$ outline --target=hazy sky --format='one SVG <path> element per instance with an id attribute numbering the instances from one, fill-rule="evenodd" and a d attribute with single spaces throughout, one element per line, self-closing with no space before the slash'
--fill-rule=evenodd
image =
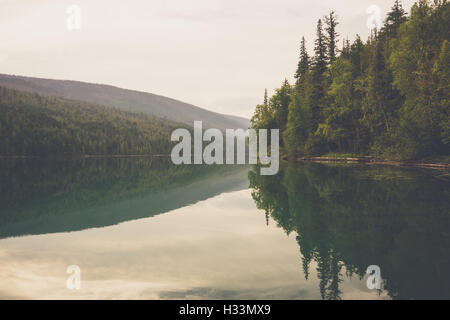
<path id="1" fill-rule="evenodd" d="M 353 38 L 357 32 L 365 39 L 369 35 L 367 9 L 374 5 L 381 7 L 383 20 L 386 11 L 392 6 L 392 0 L 186 0 L 0 0 L 0 73 L 102 83 L 159 94 L 188 102 L 213 111 L 250 117 L 256 104 L 261 102 L 265 87 L 271 93 L 285 78 L 292 79 L 297 64 L 299 42 L 302 34 L 309 40 L 308 47 L 312 50 L 317 19 L 332 10 L 336 11 L 340 19 L 339 31 L 341 36 Z M 81 8 L 81 30 L 71 30 L 67 29 L 67 7 L 74 4 Z M 415 0 L 403 0 L 404 6 L 408 11 Z"/>

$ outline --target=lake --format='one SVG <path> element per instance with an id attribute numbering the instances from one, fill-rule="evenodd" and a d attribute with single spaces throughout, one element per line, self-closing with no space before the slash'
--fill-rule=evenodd
<path id="1" fill-rule="evenodd" d="M 448 171 L 381 166 L 301 163 L 297 164 L 282 163 L 279 173 L 274 176 L 260 176 L 257 166 L 174 166 L 165 158 L 121 158 L 89 159 L 55 161 L 32 159 L 0 160 L 0 299 L 286 299 L 450 299 L 450 184 Z M 372 265 L 380 266 L 382 285 L 380 290 L 368 288 L 366 269 Z M 77 265 L 81 271 L 81 288 L 72 290 L 67 287 L 67 267 Z"/>

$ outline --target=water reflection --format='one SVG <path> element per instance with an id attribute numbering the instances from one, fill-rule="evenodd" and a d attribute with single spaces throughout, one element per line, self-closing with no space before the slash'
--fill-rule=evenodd
<path id="1" fill-rule="evenodd" d="M 173 166 L 168 159 L 89 159 L 73 161 L 0 160 L 0 298 L 56 298 L 61 299 L 96 298 L 198 299 L 372 299 L 449 298 L 450 237 L 449 182 L 441 179 L 440 172 L 385 167 L 309 165 L 284 165 L 277 176 L 259 176 L 259 169 L 245 166 Z M 367 290 L 365 269 L 372 264 L 380 265 L 385 289 L 379 292 Z M 65 286 L 67 265 L 78 264 L 82 271 L 82 289 L 70 292 Z"/>
<path id="2" fill-rule="evenodd" d="M 267 217 L 272 217 L 287 234 L 297 232 L 296 238 L 301 254 L 303 274 L 308 279 L 312 263 L 316 264 L 321 299 L 339 299 L 343 293 L 341 286 L 343 280 L 350 277 L 363 278 L 368 265 L 380 265 L 386 291 L 393 299 L 450 299 L 450 246 L 450 183 L 441 178 L 443 173 L 411 169 L 379 167 L 306 164 L 285 166 L 277 176 L 259 176 L 257 167 L 249 173 L 250 185 L 253 190 L 252 196 L 258 208 L 263 209 Z"/>
<path id="3" fill-rule="evenodd" d="M 246 166 L 175 166 L 166 158 L 118 158 L 114 159 L 91 159 L 48 161 L 32 159 L 26 160 L 0 160 L 0 201 L 1 205 L 0 224 L 0 238 L 23 235 L 73 231 L 96 227 L 102 227 L 116 224 L 125 221 L 149 217 L 195 203 L 225 192 L 245 189 L 249 186 L 246 174 L 248 170 Z"/>

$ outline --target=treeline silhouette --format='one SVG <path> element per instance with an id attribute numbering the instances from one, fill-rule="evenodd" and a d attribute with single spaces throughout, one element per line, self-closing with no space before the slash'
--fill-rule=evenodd
<path id="1" fill-rule="evenodd" d="M 267 221 L 270 217 L 288 234 L 295 232 L 301 255 L 301 264 L 306 280 L 310 275 L 311 264 L 316 267 L 320 293 L 323 299 L 338 299 L 342 297 L 341 283 L 345 277 L 363 278 L 369 265 L 380 265 L 384 290 L 394 299 L 450 299 L 450 276 L 444 270 L 450 269 L 450 239 L 448 231 L 450 227 L 450 190 L 440 171 L 433 173 L 410 169 L 390 167 L 369 167 L 354 165 L 330 165 L 307 163 L 308 164 L 282 166 L 277 176 L 261 176 L 257 167 L 249 173 L 250 186 L 253 190 L 252 195 L 257 207 L 265 212 Z"/>
<path id="2" fill-rule="evenodd" d="M 449 103 L 450 51 L 449 36 L 450 6 L 446 0 L 421 0 L 412 6 L 410 17 L 403 9 L 401 3 L 397 0 L 379 30 L 374 29 L 365 44 L 358 35 L 352 43 L 345 38 L 339 51 L 338 16 L 333 12 L 318 21 L 313 57 L 308 54 L 305 37 L 301 40 L 300 57 L 295 75 L 295 84 L 291 85 L 286 79 L 282 86 L 269 98 L 266 90 L 263 104 L 258 105 L 251 120 L 253 128 L 279 128 L 283 136 L 282 142 L 286 154 L 292 158 L 308 155 L 320 155 L 330 153 L 348 153 L 377 156 L 394 159 L 420 159 L 428 157 L 446 156 L 450 155 L 450 110 Z"/>
<path id="3" fill-rule="evenodd" d="M 114 108 L 54 97 L 45 97 L 35 94 L 18 91 L 0 87 L 0 156 L 47 156 L 82 155 L 86 154 L 95 155 L 131 155 L 154 154 L 169 154 L 171 149 L 170 134 L 176 128 L 185 126 L 167 120 L 143 114 L 136 114 L 118 110 Z"/>

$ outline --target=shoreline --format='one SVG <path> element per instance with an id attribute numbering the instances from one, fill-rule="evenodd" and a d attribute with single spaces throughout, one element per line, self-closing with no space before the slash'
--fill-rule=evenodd
<path id="1" fill-rule="evenodd" d="M 346 158 L 330 157 L 303 157 L 294 159 L 295 162 L 306 162 L 329 163 L 345 163 L 354 164 L 359 163 L 371 165 L 385 165 L 405 167 L 420 167 L 425 168 L 446 169 L 450 169 L 450 163 L 435 163 L 420 161 L 406 160 L 402 161 L 378 159 L 370 157 L 350 157 Z"/>
<path id="2" fill-rule="evenodd" d="M 170 157 L 170 154 L 155 154 L 133 155 L 91 155 L 85 154 L 87 155 L 74 155 L 52 156 L 28 156 L 24 155 L 18 156 L 0 156 L 0 159 L 69 159 L 67 160 L 75 159 L 98 158 L 132 158 L 155 157 Z"/>
<path id="3" fill-rule="evenodd" d="M 446 169 L 450 169 L 450 163 L 436 163 L 420 161 L 406 160 L 401 161 L 397 160 L 392 160 L 378 159 L 368 156 L 363 157 L 303 157 L 292 159 L 285 157 L 281 157 L 281 160 L 287 161 L 300 162 L 331 163 L 365 164 L 372 165 L 384 165 L 404 167 L 418 167 L 425 168 Z M 33 159 L 48 160 L 52 159 L 67 160 L 97 158 L 135 158 L 164 157 L 170 157 L 170 154 L 155 154 L 133 155 L 92 155 L 86 154 L 84 155 L 62 156 L 28 156 L 24 155 L 16 156 L 0 156 L 0 159 Z"/>

